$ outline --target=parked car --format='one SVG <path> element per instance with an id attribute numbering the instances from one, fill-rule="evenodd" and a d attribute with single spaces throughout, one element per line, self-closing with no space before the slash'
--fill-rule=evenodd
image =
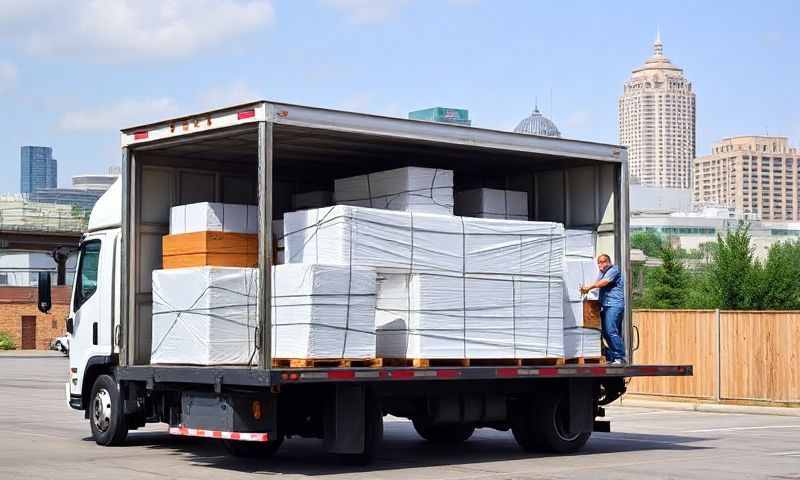
<path id="1" fill-rule="evenodd" d="M 63 354 L 68 355 L 69 353 L 69 340 L 68 336 L 59 336 L 52 341 L 50 345 L 50 349 L 62 352 Z"/>

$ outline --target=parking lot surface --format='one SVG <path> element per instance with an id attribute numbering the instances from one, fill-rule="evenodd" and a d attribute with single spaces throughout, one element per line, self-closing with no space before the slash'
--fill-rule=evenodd
<path id="1" fill-rule="evenodd" d="M 19 479 L 35 478 L 72 479 L 102 478 L 114 480 L 159 478 L 226 479 L 277 476 L 284 478 L 433 479 L 576 479 L 693 478 L 706 480 L 740 478 L 800 479 L 800 418 L 758 415 L 707 413 L 624 407 L 608 408 L 613 434 L 594 434 L 584 450 L 574 455 L 534 455 L 521 452 L 509 432 L 481 429 L 466 443 L 456 446 L 434 446 L 419 438 L 408 421 L 386 418 L 384 443 L 376 461 L 367 467 L 344 466 L 322 451 L 321 440 L 288 439 L 275 457 L 266 461 L 247 461 L 227 456 L 221 445 L 212 440 L 172 437 L 162 424 L 131 432 L 126 447 L 99 447 L 92 441 L 83 413 L 68 409 L 63 392 L 68 360 L 56 357 L 0 357 L 0 478 Z"/>

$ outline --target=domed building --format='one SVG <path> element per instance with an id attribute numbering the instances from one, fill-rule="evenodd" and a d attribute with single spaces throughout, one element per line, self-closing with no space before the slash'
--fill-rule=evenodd
<path id="1" fill-rule="evenodd" d="M 539 111 L 537 105 L 534 109 L 530 116 L 523 119 L 514 130 L 515 133 L 520 133 L 532 135 L 555 137 L 561 137 L 561 134 L 555 123 L 546 117 Z"/>

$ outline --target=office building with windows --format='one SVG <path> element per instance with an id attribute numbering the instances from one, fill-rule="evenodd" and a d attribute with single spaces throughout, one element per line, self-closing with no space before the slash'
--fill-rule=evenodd
<path id="1" fill-rule="evenodd" d="M 663 53 L 663 45 L 657 33 L 653 55 L 640 67 L 634 70 L 629 80 L 625 82 L 623 95 L 619 99 L 618 109 L 619 119 L 619 142 L 628 148 L 628 158 L 631 177 L 637 178 L 643 185 L 672 188 L 686 189 L 691 187 L 692 160 L 695 156 L 695 95 L 692 90 L 692 84 L 684 77 L 683 70 L 673 64 Z"/>
<path id="2" fill-rule="evenodd" d="M 52 156 L 52 147 L 30 146 L 22 146 L 20 154 L 20 193 L 25 194 L 30 194 L 41 188 L 57 188 L 57 161 Z"/>
<path id="3" fill-rule="evenodd" d="M 741 136 L 726 138 L 713 145 L 711 154 L 696 158 L 693 163 L 694 186 L 693 190 L 694 202 L 698 205 L 718 205 L 734 209 L 739 212 L 754 214 L 764 221 L 788 221 L 797 222 L 800 218 L 798 206 L 798 189 L 800 185 L 800 150 L 790 147 L 787 137 L 763 136 Z"/>

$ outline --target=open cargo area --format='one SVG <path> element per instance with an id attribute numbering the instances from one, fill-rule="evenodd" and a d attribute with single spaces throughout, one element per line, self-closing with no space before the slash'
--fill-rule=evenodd
<path id="1" fill-rule="evenodd" d="M 252 266 L 268 272 L 268 263 L 326 264 L 374 267 L 378 275 L 377 356 L 389 358 L 473 359 L 553 358 L 599 356 L 599 332 L 584 327 L 577 287 L 565 278 L 567 266 L 587 267 L 596 252 L 608 253 L 616 262 L 626 266 L 626 238 L 623 151 L 613 146 L 274 104 L 258 104 L 209 115 L 201 121 L 177 121 L 127 132 L 128 150 L 123 198 L 125 218 L 122 232 L 131 247 L 127 261 L 130 267 L 123 308 L 128 319 L 123 361 L 129 365 L 150 365 L 162 339 L 154 318 L 153 272 L 183 266 L 209 265 Z M 281 302 L 266 282 L 251 292 L 255 303 L 243 333 L 253 338 L 235 363 L 267 365 L 274 358 L 285 358 L 285 352 L 265 352 L 261 344 L 281 348 L 272 338 L 280 320 L 269 329 L 255 327 L 277 312 L 269 306 Z M 198 240 L 219 249 L 200 257 L 185 248 L 176 255 L 174 244 L 188 245 L 188 235 L 218 235 Z M 452 216 L 455 196 L 455 210 L 486 219 Z M 257 238 L 231 240 L 231 236 L 257 234 Z M 597 348 L 583 349 L 588 337 Z M 182 134 L 174 140 L 167 138 L 179 128 Z M 270 114 L 271 124 L 256 121 Z"/>

